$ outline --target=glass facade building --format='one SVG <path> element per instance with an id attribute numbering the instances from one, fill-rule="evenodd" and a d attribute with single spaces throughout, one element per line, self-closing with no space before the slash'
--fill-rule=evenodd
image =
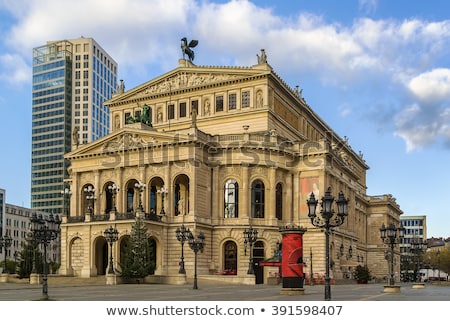
<path id="1" fill-rule="evenodd" d="M 64 209 L 64 196 L 61 192 L 65 187 L 64 181 L 68 176 L 67 170 L 69 163 L 64 160 L 64 154 L 79 146 L 96 140 L 109 133 L 109 109 L 102 103 L 111 98 L 117 87 L 117 63 L 91 38 L 79 38 L 72 40 L 51 41 L 42 46 L 33 49 L 32 110 L 32 152 L 31 185 L 31 208 L 55 214 L 62 214 Z"/>

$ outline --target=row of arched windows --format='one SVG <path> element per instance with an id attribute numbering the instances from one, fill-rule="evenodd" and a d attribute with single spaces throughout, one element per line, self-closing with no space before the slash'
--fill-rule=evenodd
<path id="1" fill-rule="evenodd" d="M 234 179 L 229 179 L 225 182 L 224 189 L 224 218 L 235 218 L 239 217 L 239 183 Z M 257 179 L 251 183 L 251 218 L 265 218 L 265 188 L 264 184 L 261 180 Z M 283 191 L 282 184 L 278 183 L 276 186 L 275 205 L 275 215 L 277 219 L 282 219 L 283 197 Z"/>
<path id="2" fill-rule="evenodd" d="M 88 184 L 83 187 L 84 196 L 82 206 L 85 211 L 92 213 L 102 213 L 107 214 L 112 211 L 132 213 L 139 209 L 147 213 L 152 213 L 157 215 L 165 213 L 169 207 L 175 216 L 189 213 L 189 178 L 185 175 L 180 175 L 175 179 L 172 192 L 166 189 L 162 178 L 158 177 L 154 178 L 150 181 L 148 186 L 134 179 L 129 181 L 123 190 L 113 182 L 108 182 L 104 185 L 103 196 L 100 203 L 96 202 L 96 192 L 93 184 Z M 230 178 L 224 183 L 224 218 L 239 218 L 239 185 L 236 179 Z M 251 218 L 264 218 L 266 213 L 265 186 L 261 180 L 257 179 L 251 183 Z M 277 183 L 275 190 L 275 217 L 281 220 L 283 207 L 283 187 L 281 183 Z M 172 193 L 172 203 L 167 205 L 167 197 L 168 193 Z M 118 200 L 124 197 L 124 204 L 118 209 Z M 148 198 L 144 205 L 143 198 L 143 193 L 147 193 Z M 99 211 L 94 210 L 95 204 L 101 207 Z"/>

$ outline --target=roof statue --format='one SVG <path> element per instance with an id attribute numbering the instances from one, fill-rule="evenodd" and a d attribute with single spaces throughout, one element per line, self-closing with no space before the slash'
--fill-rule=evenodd
<path id="1" fill-rule="evenodd" d="M 194 60 L 194 51 L 190 48 L 194 48 L 198 44 L 198 40 L 191 40 L 188 45 L 187 38 L 185 37 L 184 36 L 181 40 L 181 48 L 183 56 L 184 59 L 186 54 L 191 62 Z"/>

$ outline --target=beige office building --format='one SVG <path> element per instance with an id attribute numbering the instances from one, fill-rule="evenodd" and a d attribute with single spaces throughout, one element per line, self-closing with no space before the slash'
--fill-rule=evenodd
<path id="1" fill-rule="evenodd" d="M 379 229 L 382 223 L 398 225 L 401 211 L 392 195 L 366 196 L 366 172 L 369 168 L 361 154 L 357 153 L 323 121 L 305 101 L 298 90 L 291 88 L 276 74 L 262 53 L 255 65 L 246 67 L 199 66 L 180 58 L 178 67 L 135 88 L 125 91 L 123 85 L 109 102 L 111 125 L 110 134 L 91 143 L 75 145 L 65 158 L 71 162 L 68 183 L 71 189 L 70 208 L 61 225 L 61 274 L 86 277 L 105 275 L 108 263 L 108 245 L 103 233 L 110 225 L 119 231 L 119 240 L 113 244 L 114 266 L 118 268 L 124 241 L 128 238 L 136 216 L 142 217 L 148 229 L 156 266 L 154 278 L 162 282 L 182 282 L 179 272 L 181 245 L 174 232 L 183 224 L 197 236 L 201 231 L 205 236 L 204 251 L 198 254 L 198 276 L 205 278 L 214 278 L 237 283 L 248 283 L 249 247 L 245 245 L 243 232 L 251 226 L 258 231 L 258 238 L 252 249 L 255 264 L 272 257 L 281 239 L 279 228 L 289 225 L 307 228 L 304 238 L 305 273 L 308 279 L 312 267 L 315 280 L 323 279 L 325 271 L 325 236 L 322 230 L 311 225 L 306 202 L 312 191 L 319 200 L 329 187 L 335 199 L 341 190 L 349 201 L 349 214 L 343 225 L 334 229 L 330 235 L 331 277 L 335 281 L 350 277 L 352 269 L 358 265 L 368 265 L 374 275 L 381 279 L 388 274 L 388 263 L 384 258 L 385 245 L 381 242 Z M 273 268 L 256 265 L 252 282 L 265 283 L 275 274 Z M 185 243 L 184 256 L 187 277 L 192 278 L 194 271 L 194 254 Z M 232 275 L 223 275 L 224 271 L 233 271 Z M 312 252 L 314 260 L 306 260 Z"/>

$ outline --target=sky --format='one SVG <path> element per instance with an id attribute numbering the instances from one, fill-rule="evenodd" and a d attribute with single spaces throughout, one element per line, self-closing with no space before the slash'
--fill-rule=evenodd
<path id="1" fill-rule="evenodd" d="M 0 188 L 6 189 L 6 203 L 30 208 L 31 172 L 31 106 L 32 50 L 50 40 L 74 39 L 82 36 L 94 38 L 118 63 L 119 79 L 123 79 L 127 90 L 137 86 L 177 67 L 181 57 L 180 38 L 197 39 L 194 64 L 205 66 L 250 66 L 256 64 L 256 54 L 265 49 L 268 62 L 279 76 L 291 87 L 299 86 L 306 101 L 325 122 L 341 137 L 347 137 L 350 145 L 357 153 L 361 152 L 370 168 L 367 173 L 367 195 L 392 194 L 405 215 L 427 215 L 427 237 L 450 237 L 449 205 L 444 196 L 450 184 L 450 77 L 450 1 L 434 0 L 317 0 L 311 1 L 139 0 L 0 0 L 0 151 Z"/>

